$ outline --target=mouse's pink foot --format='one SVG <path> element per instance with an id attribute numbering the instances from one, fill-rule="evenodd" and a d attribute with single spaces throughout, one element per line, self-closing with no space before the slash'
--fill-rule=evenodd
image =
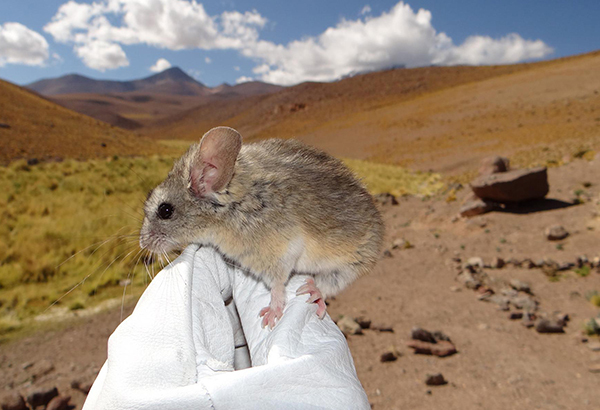
<path id="1" fill-rule="evenodd" d="M 263 318 L 261 324 L 263 328 L 268 325 L 271 330 L 276 325 L 276 321 L 280 320 L 283 314 L 283 307 L 280 306 L 276 307 L 269 306 L 264 308 L 260 311 L 259 316 Z"/>
<path id="2" fill-rule="evenodd" d="M 310 278 L 306 278 L 306 283 L 299 288 L 296 293 L 298 295 L 309 294 L 310 296 L 307 301 L 307 303 L 317 303 L 317 316 L 322 320 L 324 316 L 326 311 L 326 305 L 324 301 L 323 297 L 320 291 L 316 286 L 314 279 Z"/>

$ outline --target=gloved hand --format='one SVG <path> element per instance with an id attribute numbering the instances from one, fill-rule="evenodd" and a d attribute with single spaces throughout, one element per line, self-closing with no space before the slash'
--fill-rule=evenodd
<path id="1" fill-rule="evenodd" d="M 327 314 L 323 320 L 317 317 L 315 304 L 306 303 L 308 295 L 296 296 L 296 291 L 307 277 L 293 275 L 287 286 L 288 302 L 283 317 L 272 330 L 262 329 L 259 311 L 270 302 L 270 292 L 263 283 L 237 268 L 229 266 L 213 248 L 190 245 L 176 260 L 157 275 L 141 297 L 133 313 L 115 331 L 108 341 L 108 357 L 88 396 L 83 410 L 126 409 L 169 410 L 242 409 L 369 409 L 370 405 L 359 381 L 344 336 Z M 232 296 L 234 302 L 224 305 Z"/>

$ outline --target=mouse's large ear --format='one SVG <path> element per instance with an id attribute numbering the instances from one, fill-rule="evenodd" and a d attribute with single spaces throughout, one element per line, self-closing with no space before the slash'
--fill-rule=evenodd
<path id="1" fill-rule="evenodd" d="M 199 196 L 218 191 L 225 187 L 230 181 L 233 175 L 235 165 L 242 143 L 242 136 L 235 130 L 228 127 L 216 127 L 207 132 L 202 138 L 200 144 L 200 148 L 195 158 L 192 160 L 190 177 L 191 179 L 191 186 L 195 193 Z"/>

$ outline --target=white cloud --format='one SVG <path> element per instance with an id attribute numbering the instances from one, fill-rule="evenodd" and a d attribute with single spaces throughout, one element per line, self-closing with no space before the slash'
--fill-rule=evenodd
<path id="1" fill-rule="evenodd" d="M 86 66 L 103 72 L 108 69 L 114 69 L 119 67 L 128 66 L 129 62 L 123 49 L 117 44 L 99 40 L 93 40 L 80 45 L 76 45 L 75 50 L 76 54 L 80 57 Z"/>
<path id="2" fill-rule="evenodd" d="M 205 59 L 204 59 L 206 64 L 210 64 L 212 61 L 209 57 L 205 57 Z"/>
<path id="3" fill-rule="evenodd" d="M 351 21 L 343 20 L 334 27 L 330 27 L 317 37 L 311 37 L 281 45 L 266 41 L 258 41 L 243 49 L 243 54 L 258 61 L 258 65 L 252 70 L 264 81 L 277 84 L 290 85 L 304 81 L 331 81 L 353 73 L 376 70 L 396 66 L 414 67 L 435 64 L 445 65 L 460 64 L 489 64 L 510 63 L 543 57 L 551 53 L 552 49 L 540 40 L 533 41 L 524 39 L 517 34 L 511 34 L 500 39 L 478 36 L 469 37 L 464 43 L 458 46 L 443 32 L 438 33 L 431 23 L 431 12 L 421 9 L 416 12 L 407 4 L 399 2 L 391 10 L 376 17 L 367 17 Z"/>
<path id="4" fill-rule="evenodd" d="M 171 63 L 167 60 L 163 58 L 159 58 L 154 65 L 150 67 L 150 71 L 155 72 L 161 72 L 167 69 L 172 67 Z"/>
<path id="5" fill-rule="evenodd" d="M 239 84 L 252 81 L 256 81 L 253 78 L 245 76 L 242 76 L 236 79 L 236 84 Z"/>
<path id="6" fill-rule="evenodd" d="M 449 36 L 433 28 L 431 12 L 424 9 L 414 10 L 402 0 L 386 12 L 372 17 L 370 5 L 363 6 L 360 19 L 342 20 L 319 35 L 292 41 L 287 44 L 278 44 L 260 39 L 259 33 L 268 20 L 255 10 L 246 12 L 228 11 L 211 17 L 201 4 L 193 0 L 98 0 L 90 4 L 70 0 L 61 6 L 56 14 L 44 28 L 56 41 L 73 44 L 76 52 L 89 67 L 100 69 L 116 68 L 127 64 L 127 57 L 121 46 L 141 44 L 174 50 L 187 49 L 233 49 L 257 63 L 252 72 L 261 80 L 282 85 L 289 85 L 305 81 L 331 81 L 354 73 L 377 70 L 397 66 L 411 67 L 432 65 L 475 64 L 496 64 L 511 63 L 545 57 L 553 51 L 541 40 L 527 40 L 515 33 L 498 39 L 482 36 L 471 36 L 457 46 Z M 90 50 L 100 50 L 99 54 L 93 56 Z"/>
<path id="7" fill-rule="evenodd" d="M 6 64 L 42 65 L 49 59 L 49 47 L 47 41 L 43 36 L 36 32 L 19 23 L 13 22 L 7 22 L 0 25 L 0 67 Z"/>
<path id="8" fill-rule="evenodd" d="M 77 54 L 82 55 L 77 50 L 91 48 L 90 44 L 97 43 L 106 45 L 110 44 L 115 51 L 119 48 L 126 60 L 122 45 L 144 44 L 156 47 L 174 50 L 197 48 L 206 50 L 215 49 L 240 49 L 250 42 L 256 42 L 258 38 L 258 30 L 266 24 L 267 20 L 254 10 L 243 13 L 235 11 L 224 12 L 219 16 L 209 16 L 203 6 L 195 1 L 175 0 L 155 0 L 151 1 L 129 0 L 100 0 L 91 4 L 79 3 L 72 0 L 60 6 L 53 18 L 44 28 L 58 42 L 73 43 Z M 99 58 L 94 59 L 92 68 L 100 67 L 113 68 L 120 66 L 110 62 L 100 63 Z M 86 64 L 91 60 L 89 56 L 83 59 Z"/>

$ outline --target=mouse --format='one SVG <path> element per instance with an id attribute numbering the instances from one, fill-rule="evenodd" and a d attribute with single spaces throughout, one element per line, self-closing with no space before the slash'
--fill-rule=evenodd
<path id="1" fill-rule="evenodd" d="M 358 278 L 372 270 L 380 256 L 384 230 L 381 214 L 366 187 L 342 161 L 320 150 L 293 139 L 269 139 L 243 145 L 241 135 L 233 128 L 221 126 L 209 130 L 176 161 L 164 181 L 150 191 L 144 204 L 144 216 L 139 239 L 140 247 L 156 254 L 181 249 L 189 244 L 210 245 L 223 255 L 267 285 L 270 290 L 270 304 L 259 312 L 262 327 L 273 328 L 282 317 L 286 302 L 285 286 L 292 274 L 305 274 L 309 278 L 297 291 L 297 295 L 309 294 L 307 302 L 317 304 L 316 314 L 322 319 L 326 312 L 325 299 L 337 294 Z"/>

